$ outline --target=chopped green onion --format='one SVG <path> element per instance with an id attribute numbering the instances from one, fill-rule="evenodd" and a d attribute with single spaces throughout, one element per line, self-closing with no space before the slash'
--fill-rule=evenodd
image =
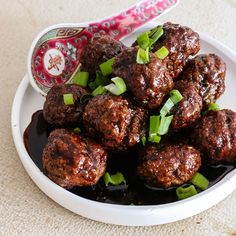
<path id="1" fill-rule="evenodd" d="M 175 104 L 173 102 L 171 98 L 169 98 L 165 103 L 163 107 L 161 108 L 160 113 L 162 116 L 165 116 L 171 109 Z"/>
<path id="2" fill-rule="evenodd" d="M 172 107 L 182 100 L 183 98 L 179 91 L 175 89 L 170 92 L 171 97 L 167 100 L 161 109 L 160 112 L 161 115 L 164 116 L 172 109 Z"/>
<path id="3" fill-rule="evenodd" d="M 69 93 L 67 94 L 63 94 L 63 100 L 65 105 L 74 105 L 74 101 L 73 94 Z"/>
<path id="4" fill-rule="evenodd" d="M 149 136 L 148 140 L 150 141 L 148 142 L 159 143 L 160 143 L 161 139 L 161 136 L 157 135 L 151 135 L 153 136 Z"/>
<path id="5" fill-rule="evenodd" d="M 96 71 L 96 77 L 94 81 L 89 83 L 89 85 L 90 89 L 94 90 L 99 86 L 101 85 L 104 86 L 108 84 L 110 80 L 109 79 L 107 76 L 103 76 L 102 72 L 100 71 Z"/>
<path id="6" fill-rule="evenodd" d="M 108 186 L 108 184 L 117 185 L 121 184 L 122 183 L 126 184 L 126 181 L 122 173 L 120 172 L 115 173 L 117 174 L 111 175 L 110 175 L 107 171 L 103 177 L 103 181 L 104 180 L 106 186 Z"/>
<path id="7" fill-rule="evenodd" d="M 104 88 L 106 87 L 104 87 L 100 85 L 101 86 L 99 86 L 90 94 L 93 96 L 101 95 L 102 94 L 106 93 L 107 90 Z"/>
<path id="8" fill-rule="evenodd" d="M 76 127 L 76 129 L 75 127 L 73 131 L 76 133 L 80 133 L 81 131 L 82 130 L 78 127 Z"/>
<path id="9" fill-rule="evenodd" d="M 179 187 L 176 189 L 176 193 L 178 197 L 180 200 L 188 198 L 197 194 L 197 192 L 194 186 L 195 185 L 191 185 L 187 187 Z"/>
<path id="10" fill-rule="evenodd" d="M 112 58 L 103 63 L 99 65 L 101 71 L 104 76 L 108 75 L 112 73 L 112 68 L 115 58 L 115 57 Z"/>
<path id="11" fill-rule="evenodd" d="M 155 52 L 155 54 L 159 59 L 163 59 L 167 57 L 169 53 L 169 50 L 164 46 L 162 47 Z"/>
<path id="12" fill-rule="evenodd" d="M 146 50 L 147 47 L 149 47 L 149 42 L 150 44 L 149 37 L 149 32 L 147 32 L 149 31 L 145 32 L 141 34 L 137 37 L 137 42 L 139 46 L 140 47 L 145 50 Z"/>
<path id="13" fill-rule="evenodd" d="M 73 83 L 77 84 L 83 87 L 87 87 L 87 85 L 89 77 L 89 73 L 84 71 L 80 71 L 74 75 L 73 79 Z"/>
<path id="14" fill-rule="evenodd" d="M 125 91 L 126 93 L 127 88 L 125 83 L 123 79 L 119 77 L 115 77 L 110 80 L 113 82 L 113 83 L 106 86 L 104 88 L 110 92 L 111 93 L 117 96 L 118 96 L 124 93 Z"/>
<path id="15" fill-rule="evenodd" d="M 158 131 L 159 136 L 160 135 L 164 135 L 168 133 L 169 127 L 173 118 L 173 115 L 169 116 L 161 116 L 160 123 Z"/>
<path id="16" fill-rule="evenodd" d="M 137 53 L 136 62 L 139 64 L 147 64 L 149 61 L 149 49 L 147 46 L 146 50 L 145 50 L 141 48 L 139 48 Z"/>
<path id="17" fill-rule="evenodd" d="M 82 104 L 86 103 L 89 99 L 93 97 L 91 94 L 85 94 L 83 95 L 82 95 L 80 99 L 80 103 Z"/>
<path id="18" fill-rule="evenodd" d="M 149 136 L 148 140 L 151 142 L 158 143 L 161 141 L 161 137 L 158 134 L 159 127 L 160 123 L 160 116 L 150 116 L 149 132 Z"/>
<path id="19" fill-rule="evenodd" d="M 220 109 L 219 105 L 215 103 L 213 103 L 209 105 L 208 110 L 208 111 L 212 111 L 210 110 L 215 111 L 219 111 Z"/>
<path id="20" fill-rule="evenodd" d="M 158 132 L 159 127 L 160 123 L 160 116 L 150 116 L 149 127 L 149 137 L 150 137 L 157 134 Z"/>
<path id="21" fill-rule="evenodd" d="M 141 139 L 142 145 L 145 146 L 147 141 L 146 138 L 146 136 L 143 136 Z"/>
<path id="22" fill-rule="evenodd" d="M 156 42 L 164 33 L 163 27 L 161 26 L 159 26 L 155 28 L 150 31 L 149 36 L 150 44 L 149 42 L 149 47 L 152 49 L 153 44 L 156 43 Z"/>
<path id="23" fill-rule="evenodd" d="M 170 93 L 171 97 L 170 97 L 174 104 L 176 104 L 180 102 L 183 98 L 183 97 L 180 92 L 176 89 L 174 89 L 170 91 Z"/>
<path id="24" fill-rule="evenodd" d="M 203 113 L 204 116 L 207 112 L 212 111 L 219 111 L 220 109 L 219 105 L 215 103 L 213 103 L 209 105 L 207 111 L 206 109 Z"/>
<path id="25" fill-rule="evenodd" d="M 198 172 L 197 172 L 190 181 L 193 184 L 203 190 L 206 190 L 208 188 L 209 184 L 209 182 L 203 175 Z"/>

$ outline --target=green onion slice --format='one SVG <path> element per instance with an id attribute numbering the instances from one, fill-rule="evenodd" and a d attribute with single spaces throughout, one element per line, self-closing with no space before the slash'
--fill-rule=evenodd
<path id="1" fill-rule="evenodd" d="M 91 94 L 84 94 L 82 97 L 81 95 L 80 102 L 82 104 L 86 103 L 89 99 L 93 97 Z"/>
<path id="2" fill-rule="evenodd" d="M 140 47 L 145 50 L 146 50 L 147 47 L 149 47 L 150 40 L 149 39 L 149 31 L 145 32 L 141 34 L 137 37 L 137 42 L 139 46 Z"/>
<path id="3" fill-rule="evenodd" d="M 169 116 L 161 116 L 160 123 L 158 131 L 159 136 L 160 135 L 164 135 L 168 133 L 169 127 L 173 118 L 173 115 Z"/>
<path id="4" fill-rule="evenodd" d="M 155 54 L 159 59 L 163 59 L 167 57 L 169 53 L 169 50 L 164 46 L 162 47 L 155 52 Z"/>
<path id="5" fill-rule="evenodd" d="M 209 105 L 208 110 L 208 111 L 212 111 L 210 110 L 215 111 L 219 111 L 220 109 L 219 105 L 215 103 L 213 103 Z"/>
<path id="6" fill-rule="evenodd" d="M 164 33 L 163 27 L 161 26 L 159 26 L 153 29 L 149 32 L 149 41 L 150 39 L 149 47 L 152 49 L 153 44 L 156 43 L 156 42 Z"/>
<path id="7" fill-rule="evenodd" d="M 112 58 L 103 63 L 99 65 L 101 71 L 104 76 L 106 76 L 112 73 L 112 68 L 115 58 L 115 57 Z"/>
<path id="8" fill-rule="evenodd" d="M 143 136 L 141 139 L 142 145 L 145 146 L 147 141 L 146 136 Z"/>
<path id="9" fill-rule="evenodd" d="M 73 131 L 76 133 L 80 133 L 81 131 L 82 130 L 78 127 L 76 127 L 76 129 L 75 127 Z"/>
<path id="10" fill-rule="evenodd" d="M 111 93 L 117 96 L 118 96 L 124 93 L 125 91 L 126 93 L 127 88 L 125 83 L 123 79 L 119 77 L 115 77 L 110 80 L 113 82 L 113 83 L 106 86 L 104 88 L 110 92 Z"/>
<path id="11" fill-rule="evenodd" d="M 148 142 L 159 143 L 160 143 L 161 139 L 161 136 L 157 135 L 152 135 L 150 136 L 149 136 L 148 140 L 150 141 Z"/>
<path id="12" fill-rule="evenodd" d="M 101 95 L 102 94 L 106 93 L 107 90 L 104 88 L 106 87 L 104 87 L 100 85 L 101 86 L 99 86 L 90 94 L 93 96 Z"/>
<path id="13" fill-rule="evenodd" d="M 103 181 L 104 180 L 106 186 L 108 186 L 108 184 L 117 185 L 121 184 L 122 183 L 126 184 L 126 181 L 122 173 L 120 172 L 115 173 L 117 174 L 111 175 L 110 175 L 107 171 L 103 177 Z"/>
<path id="14" fill-rule="evenodd" d="M 174 104 L 176 104 L 180 102 L 183 98 L 183 97 L 180 92 L 176 89 L 172 89 L 174 90 L 171 90 L 170 95 L 172 97 L 170 97 Z"/>
<path id="15" fill-rule="evenodd" d="M 147 64 L 149 61 L 149 50 L 148 46 L 145 50 L 141 48 L 139 48 L 137 53 L 136 62 L 139 64 Z"/>
<path id="16" fill-rule="evenodd" d="M 100 71 L 96 71 L 96 77 L 94 81 L 89 83 L 88 86 L 89 84 L 90 89 L 94 90 L 99 86 L 101 85 L 104 86 L 108 84 L 110 80 L 109 79 L 107 76 L 103 76 L 102 72 Z"/>
<path id="17" fill-rule="evenodd" d="M 73 83 L 77 84 L 83 87 L 87 87 L 89 77 L 89 73 L 84 71 L 80 71 L 76 73 L 73 78 Z"/>
<path id="18" fill-rule="evenodd" d="M 198 172 L 197 172 L 190 181 L 193 184 L 203 190 L 206 190 L 208 188 L 209 184 L 209 182 L 203 175 Z"/>
<path id="19" fill-rule="evenodd" d="M 63 94 L 63 100 L 65 105 L 74 105 L 74 101 L 73 94 L 69 93 L 67 94 Z"/>
<path id="20" fill-rule="evenodd" d="M 177 188 L 176 191 L 176 193 L 178 197 L 180 200 L 188 198 L 197 194 L 197 192 L 194 186 L 195 185 L 191 185 L 187 187 L 182 187 L 182 186 Z"/>
<path id="21" fill-rule="evenodd" d="M 161 109 L 160 112 L 161 116 L 165 116 L 171 109 L 175 104 L 174 103 L 170 97 L 165 103 Z"/>
<path id="22" fill-rule="evenodd" d="M 150 116 L 149 127 L 149 137 L 150 137 L 157 134 L 159 128 L 160 122 L 160 116 Z"/>

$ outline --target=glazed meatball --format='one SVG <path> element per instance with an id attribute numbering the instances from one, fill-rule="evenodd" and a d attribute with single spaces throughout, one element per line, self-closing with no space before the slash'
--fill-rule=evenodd
<path id="1" fill-rule="evenodd" d="M 167 144 L 163 145 L 151 145 L 146 148 L 139 161 L 137 168 L 137 174 L 147 182 L 155 186 L 166 188 L 183 184 L 192 178 L 199 168 L 201 164 L 201 158 L 200 153 L 196 149 L 191 146 L 183 144 Z"/>
<path id="2" fill-rule="evenodd" d="M 122 77 L 125 81 L 129 91 L 131 92 L 135 100 L 139 105 L 147 108 L 152 109 L 159 107 L 161 104 L 165 95 L 173 88 L 173 81 L 170 76 L 166 68 L 163 64 L 161 60 L 156 57 L 153 53 L 150 53 L 150 60 L 148 64 L 137 64 L 136 59 L 138 48 L 137 47 L 133 48 L 128 48 L 118 55 L 115 60 L 113 66 L 113 73 L 117 76 Z"/>
<path id="3" fill-rule="evenodd" d="M 51 88 L 46 97 L 46 100 L 44 104 L 43 110 L 43 114 L 46 121 L 50 124 L 58 126 L 73 124 L 81 121 L 82 117 L 82 114 L 84 106 L 80 103 L 80 99 L 83 95 L 87 93 L 87 91 L 83 88 L 78 85 L 72 84 L 58 84 Z M 64 94 L 73 94 L 74 101 L 74 105 L 65 105 L 63 97 Z"/>
<path id="4" fill-rule="evenodd" d="M 203 100 L 203 106 L 206 107 L 210 104 L 215 102 L 217 98 L 218 98 L 224 93 L 225 87 L 225 83 L 226 65 L 221 58 L 214 54 L 202 54 L 197 56 L 193 59 L 189 61 L 181 77 L 182 80 L 190 81 L 194 83 L 198 90 L 200 95 Z"/>
<path id="5" fill-rule="evenodd" d="M 145 111 L 141 108 L 132 106 L 130 102 L 126 99 L 120 96 L 115 96 L 108 94 L 103 94 L 90 99 L 88 103 L 85 108 L 83 115 L 83 119 L 84 125 L 88 133 L 93 137 L 98 139 L 106 149 L 115 151 L 122 151 L 134 146 L 135 145 L 140 142 L 141 137 L 144 136 L 145 130 L 146 119 L 147 115 Z"/>
<path id="6" fill-rule="evenodd" d="M 200 39 L 198 34 L 188 27 L 177 24 L 172 23 L 168 22 L 163 25 L 164 33 L 157 41 L 154 45 L 152 51 L 155 52 L 162 47 L 166 47 L 169 51 L 168 56 L 163 60 L 163 64 L 165 64 L 169 71 L 171 78 L 176 79 L 186 64 L 186 60 L 191 56 L 195 55 L 200 49 Z M 137 43 L 133 44 L 136 45 Z"/>
<path id="7" fill-rule="evenodd" d="M 169 50 L 169 54 L 163 61 L 166 65 L 173 79 L 177 77 L 183 69 L 186 63 L 186 60 L 191 56 L 195 55 L 200 49 L 200 39 L 198 33 L 194 32 L 191 28 L 177 24 L 172 23 L 168 22 L 163 25 L 164 35 L 158 40 L 154 46 L 153 50 L 154 52 L 164 46 Z"/>
<path id="8" fill-rule="evenodd" d="M 195 127 L 192 138 L 193 138 L 193 141 L 200 151 L 205 154 L 204 157 L 212 162 L 236 162 L 236 113 L 230 110 L 225 109 L 218 111 L 210 111 L 205 114 L 202 118 L 198 125 Z"/>
<path id="9" fill-rule="evenodd" d="M 172 124 L 172 128 L 175 130 L 188 127 L 194 124 L 199 119 L 201 115 L 202 105 L 202 99 L 200 95 L 199 96 L 198 91 L 193 83 L 185 81 L 179 81 L 175 83 L 175 89 L 176 89 L 182 94 L 183 98 L 179 103 L 172 108 L 171 112 L 174 116 L 174 117 L 171 124 Z"/>
<path id="10" fill-rule="evenodd" d="M 117 55 L 123 50 L 125 46 L 121 42 L 114 39 L 107 35 L 103 35 L 105 36 L 99 36 L 93 37 L 91 41 L 84 50 L 81 55 L 80 63 L 81 62 L 83 70 L 87 71 L 92 74 L 95 74 L 96 70 L 98 70 L 100 64 L 112 58 Z"/>
<path id="11" fill-rule="evenodd" d="M 107 152 L 101 146 L 90 139 L 83 137 L 65 129 L 56 129 L 50 133 L 47 144 L 43 151 L 43 157 L 42 155 L 43 165 L 44 169 L 48 177 L 57 184 L 64 188 L 68 189 L 77 186 L 88 186 L 95 185 L 104 173 L 106 168 Z"/>

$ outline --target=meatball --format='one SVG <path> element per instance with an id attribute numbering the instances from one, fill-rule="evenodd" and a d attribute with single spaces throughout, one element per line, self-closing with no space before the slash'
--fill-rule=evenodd
<path id="1" fill-rule="evenodd" d="M 202 99 L 193 83 L 186 81 L 179 81 L 175 83 L 175 89 L 180 90 L 178 91 L 182 94 L 183 98 L 179 103 L 172 108 L 171 112 L 174 116 L 174 117 L 171 124 L 172 124 L 172 128 L 175 130 L 188 127 L 192 125 L 199 119 L 201 115 L 202 105 Z"/>
<path id="2" fill-rule="evenodd" d="M 81 55 L 81 57 L 80 61 L 82 65 L 83 70 L 87 71 L 92 74 L 95 74 L 96 70 L 98 70 L 100 64 L 114 57 L 120 53 L 124 48 L 125 47 L 122 43 L 122 42 L 116 40 L 107 35 L 103 35 L 105 36 L 99 36 L 93 37 L 91 41 L 84 50 Z"/>
<path id="3" fill-rule="evenodd" d="M 186 60 L 191 56 L 195 55 L 200 49 L 200 39 L 198 34 L 191 29 L 185 26 L 182 26 L 178 24 L 174 24 L 170 22 L 166 22 L 163 26 L 164 33 L 157 41 L 154 45 L 152 51 L 155 52 L 164 46 L 169 50 L 168 56 L 163 60 L 163 64 L 165 64 L 169 71 L 171 78 L 176 79 L 186 64 Z M 137 43 L 133 44 L 136 45 Z"/>
<path id="4" fill-rule="evenodd" d="M 195 57 L 195 58 L 189 61 L 181 77 L 181 80 L 192 81 L 198 89 L 199 93 L 203 100 L 203 106 L 206 108 L 210 104 L 215 102 L 217 98 L 218 98 L 224 93 L 225 87 L 225 83 L 226 65 L 221 58 L 214 54 L 202 54 Z"/>
<path id="5" fill-rule="evenodd" d="M 43 162 L 43 166 L 48 177 L 57 184 L 64 188 L 68 189 L 77 186 L 88 186 L 96 184 L 101 176 L 104 174 L 106 168 L 107 152 L 100 145 L 96 143 L 92 140 L 79 135 L 65 129 L 56 129 L 51 132 L 46 146 L 43 151 L 43 155 L 42 158 Z"/>
<path id="6" fill-rule="evenodd" d="M 87 91 L 83 88 L 78 85 L 72 84 L 58 84 L 51 88 L 46 97 L 46 100 L 44 104 L 43 110 L 43 114 L 45 119 L 49 124 L 63 126 L 61 125 L 66 125 L 75 123 L 80 122 L 82 118 L 82 114 L 84 106 L 80 103 L 80 99 L 83 95 L 87 93 Z M 74 101 L 74 105 L 65 105 L 63 97 L 64 94 L 73 94 Z"/>
<path id="7" fill-rule="evenodd" d="M 138 164 L 137 169 L 137 174 L 146 181 L 150 184 L 160 187 L 166 188 L 182 184 L 186 182 L 192 178 L 199 168 L 201 164 L 201 158 L 200 153 L 196 149 L 191 146 L 183 144 L 164 144 L 163 146 L 159 145 L 151 145 L 146 148 L 141 157 Z"/>
<path id="8" fill-rule="evenodd" d="M 128 89 L 132 94 L 134 96 L 134 100 L 141 106 L 151 109 L 156 108 L 160 106 L 165 96 L 173 87 L 173 81 L 170 76 L 166 68 L 163 64 L 161 60 L 156 57 L 153 53 L 150 53 L 150 60 L 148 64 L 137 64 L 136 59 L 138 48 L 137 47 L 133 48 L 128 48 L 118 55 L 115 60 L 113 66 L 113 73 L 117 76 L 122 77 L 125 81 Z"/>
<path id="9" fill-rule="evenodd" d="M 128 100 L 120 96 L 115 96 L 108 94 L 103 94 L 90 99 L 88 103 L 85 108 L 83 115 L 83 119 L 84 125 L 88 133 L 93 137 L 98 139 L 106 149 L 111 150 L 122 151 L 134 146 L 135 145 L 140 142 L 141 137 L 144 136 L 145 132 L 146 121 L 147 115 L 146 111 L 141 108 L 133 106 L 131 104 Z"/>
<path id="10" fill-rule="evenodd" d="M 192 137 L 194 143 L 205 156 L 204 157 L 212 162 L 236 162 L 236 113 L 230 110 L 225 109 L 218 111 L 209 111 L 204 115 L 199 123 L 195 128 Z"/>

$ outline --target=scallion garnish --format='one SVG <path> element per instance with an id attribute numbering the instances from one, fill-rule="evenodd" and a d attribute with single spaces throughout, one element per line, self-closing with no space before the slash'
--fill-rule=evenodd
<path id="1" fill-rule="evenodd" d="M 161 109 L 160 112 L 161 115 L 164 116 L 170 111 L 175 104 L 174 103 L 170 97 L 165 103 Z"/>
<path id="2" fill-rule="evenodd" d="M 103 75 L 101 71 L 96 71 L 96 77 L 94 81 L 89 83 L 89 85 L 90 89 L 95 90 L 98 86 L 102 85 L 103 86 L 107 85 L 109 82 L 110 81 L 108 77 Z"/>
<path id="3" fill-rule="evenodd" d="M 209 105 L 208 110 L 209 111 L 219 111 L 220 109 L 219 105 L 215 103 L 213 103 Z"/>
<path id="4" fill-rule="evenodd" d="M 63 100 L 65 105 L 74 105 L 74 101 L 73 94 L 69 93 L 67 94 L 63 94 Z"/>
<path id="5" fill-rule="evenodd" d="M 156 134 L 156 135 L 149 136 L 148 140 L 150 141 L 148 142 L 159 143 L 160 143 L 161 139 L 161 136 L 160 136 Z"/>
<path id="6" fill-rule="evenodd" d="M 140 47 L 145 50 L 146 50 L 147 46 L 148 48 L 150 43 L 149 38 L 149 32 L 147 31 L 148 32 L 144 32 L 137 37 L 137 42 L 139 46 Z"/>
<path id="7" fill-rule="evenodd" d="M 197 192 L 194 186 L 195 185 L 191 185 L 187 187 L 183 187 L 181 186 L 177 188 L 176 189 L 176 193 L 177 195 L 180 200 L 188 198 L 197 194 Z"/>
<path id="8" fill-rule="evenodd" d="M 161 109 L 160 112 L 161 115 L 164 116 L 171 110 L 173 106 L 180 102 L 183 98 L 179 91 L 175 89 L 170 92 L 171 97 L 170 95 L 170 97 L 165 103 Z"/>
<path id="9" fill-rule="evenodd" d="M 153 44 L 156 43 L 156 42 L 164 33 L 163 27 L 161 26 L 159 26 L 153 29 L 149 32 L 149 42 L 150 40 L 149 44 L 149 48 L 152 49 Z"/>
<path id="10" fill-rule="evenodd" d="M 167 57 L 169 53 L 169 50 L 164 46 L 162 47 L 155 52 L 156 57 L 160 58 L 158 59 L 163 59 Z"/>
<path id="11" fill-rule="evenodd" d="M 145 50 L 141 48 L 139 48 L 137 54 L 136 58 L 136 62 L 139 64 L 147 64 L 149 61 L 149 49 L 148 46 Z"/>
<path id="12" fill-rule="evenodd" d="M 193 178 L 189 181 L 193 184 L 203 190 L 206 190 L 207 189 L 209 185 L 209 181 L 201 174 L 198 172 L 192 177 Z"/>
<path id="13" fill-rule="evenodd" d="M 158 143 L 160 142 L 161 138 L 158 133 L 159 128 L 160 124 L 160 116 L 150 116 L 149 132 L 149 136 L 148 138 L 149 142 L 153 142 Z"/>
<path id="14" fill-rule="evenodd" d="M 121 184 L 122 183 L 126 184 L 126 181 L 122 173 L 120 172 L 115 173 L 117 174 L 111 175 L 110 175 L 107 171 L 103 177 L 103 181 L 104 180 L 106 186 L 108 186 L 108 184 L 117 185 Z"/>
<path id="15" fill-rule="evenodd" d="M 75 127 L 73 131 L 76 133 L 80 133 L 81 131 L 82 130 L 78 127 L 76 127 L 76 129 Z"/>
<path id="16" fill-rule="evenodd" d="M 77 84 L 83 87 L 87 87 L 87 85 L 89 77 L 89 73 L 84 71 L 80 71 L 76 73 L 73 78 L 73 83 Z"/>
<path id="17" fill-rule="evenodd" d="M 113 82 L 113 83 L 106 86 L 104 88 L 110 92 L 111 93 L 117 96 L 123 94 L 125 91 L 126 93 L 127 88 L 125 83 L 123 79 L 119 77 L 115 77 L 110 80 Z"/>
<path id="18" fill-rule="evenodd" d="M 174 104 L 176 104 L 180 102 L 183 98 L 183 97 L 180 92 L 176 89 L 174 89 L 170 91 L 170 96 L 172 97 L 170 97 Z"/>
<path id="19" fill-rule="evenodd" d="M 169 116 L 161 116 L 160 123 L 158 131 L 159 136 L 160 135 L 164 135 L 168 133 L 169 127 L 173 118 L 173 115 Z"/>
<path id="20" fill-rule="evenodd" d="M 86 103 L 89 99 L 93 97 L 91 94 L 84 94 L 82 97 L 81 95 L 80 102 L 82 104 Z"/>
<path id="21" fill-rule="evenodd" d="M 112 58 L 103 63 L 99 65 L 101 71 L 104 76 L 106 76 L 112 73 L 112 68 L 115 58 L 115 57 Z"/>
<path id="22" fill-rule="evenodd" d="M 146 136 L 143 136 L 141 139 L 142 145 L 145 146 L 147 141 L 146 138 Z"/>
<path id="23" fill-rule="evenodd" d="M 175 105 L 182 100 L 183 97 L 182 96 L 178 90 L 172 90 L 170 93 L 171 96 L 170 97 L 165 103 L 163 107 L 161 108 L 159 116 L 150 116 L 149 129 L 149 135 L 148 140 L 151 142 L 156 142 L 156 143 L 160 142 L 161 138 L 161 136 L 167 134 L 168 131 L 173 118 L 173 115 L 169 116 L 166 116 L 172 108 Z"/>
<path id="24" fill-rule="evenodd" d="M 104 88 L 106 87 L 104 87 L 100 85 L 101 86 L 99 86 L 90 94 L 93 96 L 101 95 L 102 94 L 106 93 L 107 90 Z"/>

